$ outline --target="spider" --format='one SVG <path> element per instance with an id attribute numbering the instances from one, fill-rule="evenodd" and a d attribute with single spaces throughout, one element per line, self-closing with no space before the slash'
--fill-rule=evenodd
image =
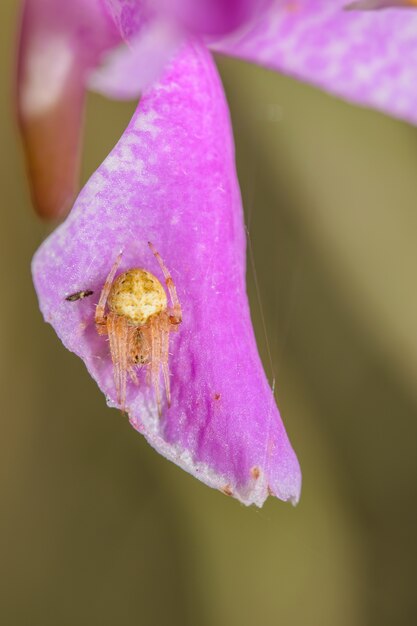
<path id="1" fill-rule="evenodd" d="M 147 366 L 147 381 L 152 384 L 155 393 L 159 418 L 162 412 L 161 407 L 160 372 L 162 367 L 167 403 L 169 407 L 171 400 L 168 361 L 169 333 L 177 330 L 182 320 L 182 313 L 174 282 L 161 257 L 151 242 L 147 242 L 161 268 L 173 307 L 168 307 L 166 293 L 160 281 L 151 273 L 144 269 L 138 268 L 129 269 L 115 278 L 122 256 L 122 251 L 117 257 L 104 284 L 96 310 L 95 319 L 96 328 L 99 335 L 108 335 L 118 404 L 125 412 L 127 374 L 137 384 L 136 366 Z M 109 310 L 106 314 L 106 304 Z"/>

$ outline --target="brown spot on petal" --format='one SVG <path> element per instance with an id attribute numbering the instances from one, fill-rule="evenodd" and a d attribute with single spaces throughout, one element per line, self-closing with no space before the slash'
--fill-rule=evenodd
<path id="1" fill-rule="evenodd" d="M 80 332 L 84 332 L 87 328 L 89 324 L 90 323 L 86 320 L 84 320 L 80 322 L 79 327 Z"/>
<path id="2" fill-rule="evenodd" d="M 259 467 L 255 466 L 253 467 L 252 467 L 250 471 L 252 478 L 256 479 L 255 480 L 259 479 L 261 473 Z"/>
<path id="3" fill-rule="evenodd" d="M 295 0 L 289 0 L 284 4 L 284 9 L 289 13 L 297 13 L 300 9 L 300 3 Z"/>
<path id="4" fill-rule="evenodd" d="M 216 401 L 220 400 L 221 396 L 221 394 L 219 393 L 215 393 L 213 397 Z"/>
<path id="5" fill-rule="evenodd" d="M 275 497 L 275 494 L 269 485 L 268 488 L 268 494 L 271 496 Z"/>
<path id="6" fill-rule="evenodd" d="M 228 496 L 233 496 L 233 492 L 230 486 L 230 485 L 226 484 L 228 485 L 226 485 L 220 489 L 221 492 Z"/>

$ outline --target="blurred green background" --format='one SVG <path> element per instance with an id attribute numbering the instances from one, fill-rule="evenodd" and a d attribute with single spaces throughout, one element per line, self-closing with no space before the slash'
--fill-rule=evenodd
<path id="1" fill-rule="evenodd" d="M 417 383 L 417 274 L 417 131 L 403 123 L 350 105 L 290 79 L 231 59 L 217 59 L 231 107 L 237 147 L 237 160 L 260 294 L 257 298 L 253 269 L 249 261 L 249 292 L 259 345 L 269 377 L 276 376 L 278 403 L 304 473 L 303 494 L 298 508 L 270 499 L 262 510 L 248 509 L 201 484 L 156 454 L 117 411 L 110 410 L 80 361 L 64 349 L 50 327 L 42 322 L 30 277 L 30 258 L 49 230 L 32 214 L 11 103 L 18 2 L 3 0 L 0 6 L 2 87 L 0 163 L 3 225 L 0 231 L 2 301 L 0 330 L 1 340 L 2 431 L 0 457 L 1 500 L 0 623 L 7 626 L 129 626 L 133 624 L 183 626 L 363 626 L 408 625 L 415 623 L 417 556 Z M 83 173 L 84 182 L 116 142 L 134 107 L 90 96 L 88 106 Z M 274 367 L 269 364 L 261 317 L 262 305 Z"/>

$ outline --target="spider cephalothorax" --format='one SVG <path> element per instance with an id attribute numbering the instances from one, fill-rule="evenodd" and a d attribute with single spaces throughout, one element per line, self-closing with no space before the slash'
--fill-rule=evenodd
<path id="1" fill-rule="evenodd" d="M 127 375 L 137 384 L 136 366 L 146 366 L 148 370 L 148 380 L 154 388 L 159 416 L 161 412 L 160 369 L 162 369 L 168 405 L 170 405 L 170 389 L 168 360 L 169 356 L 169 333 L 176 330 L 182 319 L 181 308 L 172 278 L 162 259 L 150 241 L 149 246 L 155 256 L 164 275 L 172 306 L 168 307 L 166 293 L 160 281 L 148 271 L 140 268 L 132 268 L 115 277 L 123 253 L 119 254 L 104 284 L 96 311 L 95 320 L 97 332 L 102 335 L 108 335 L 118 402 L 121 410 L 125 411 Z"/>

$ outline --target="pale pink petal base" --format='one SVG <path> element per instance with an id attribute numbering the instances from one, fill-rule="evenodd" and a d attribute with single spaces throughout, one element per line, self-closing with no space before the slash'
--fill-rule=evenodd
<path id="1" fill-rule="evenodd" d="M 99 67 L 90 74 L 88 84 L 89 88 L 108 97 L 121 100 L 136 99 L 147 88 L 161 76 L 166 65 L 178 49 L 184 38 L 184 34 L 174 21 L 160 19 L 154 19 L 142 26 L 140 33 L 107 54 Z"/>
<path id="2" fill-rule="evenodd" d="M 39 214 L 46 218 L 63 217 L 68 212 L 78 187 L 78 178 L 86 77 L 90 69 L 98 64 L 103 52 L 119 42 L 120 36 L 106 10 L 102 0 L 25 0 L 23 4 L 19 50 L 17 85 L 17 104 L 19 123 L 24 145 L 33 203 Z"/>
<path id="3" fill-rule="evenodd" d="M 363 12 L 344 9 L 351 3 L 347 0 L 275 0 L 267 11 L 260 12 L 257 18 L 243 30 L 213 46 L 218 51 L 258 63 L 314 84 L 358 104 L 372 107 L 417 124 L 417 10 L 400 8 Z"/>
<path id="4" fill-rule="evenodd" d="M 158 451 L 209 485 L 234 496 L 244 503 L 261 506 L 269 493 L 294 503 L 299 499 L 301 479 L 299 466 L 286 434 L 259 359 L 251 323 L 245 287 L 245 243 L 240 194 L 235 172 L 233 143 L 228 112 L 218 75 L 209 53 L 197 44 L 184 45 L 158 85 L 145 95 L 122 139 L 83 189 L 68 219 L 40 248 L 33 261 L 34 279 L 44 318 L 53 325 L 65 345 L 81 357 L 113 407 L 117 404 L 107 339 L 97 335 L 94 326 L 95 306 L 105 279 L 119 251 L 124 250 L 120 271 L 133 267 L 144 267 L 163 279 L 146 242 L 152 241 L 171 271 L 183 308 L 183 322 L 171 340 L 170 352 L 172 407 L 165 407 L 159 420 L 153 392 L 142 383 L 139 388 L 128 382 L 127 406 L 131 423 Z M 65 296 L 81 289 L 94 289 L 94 296 L 74 302 L 65 301 Z"/>

